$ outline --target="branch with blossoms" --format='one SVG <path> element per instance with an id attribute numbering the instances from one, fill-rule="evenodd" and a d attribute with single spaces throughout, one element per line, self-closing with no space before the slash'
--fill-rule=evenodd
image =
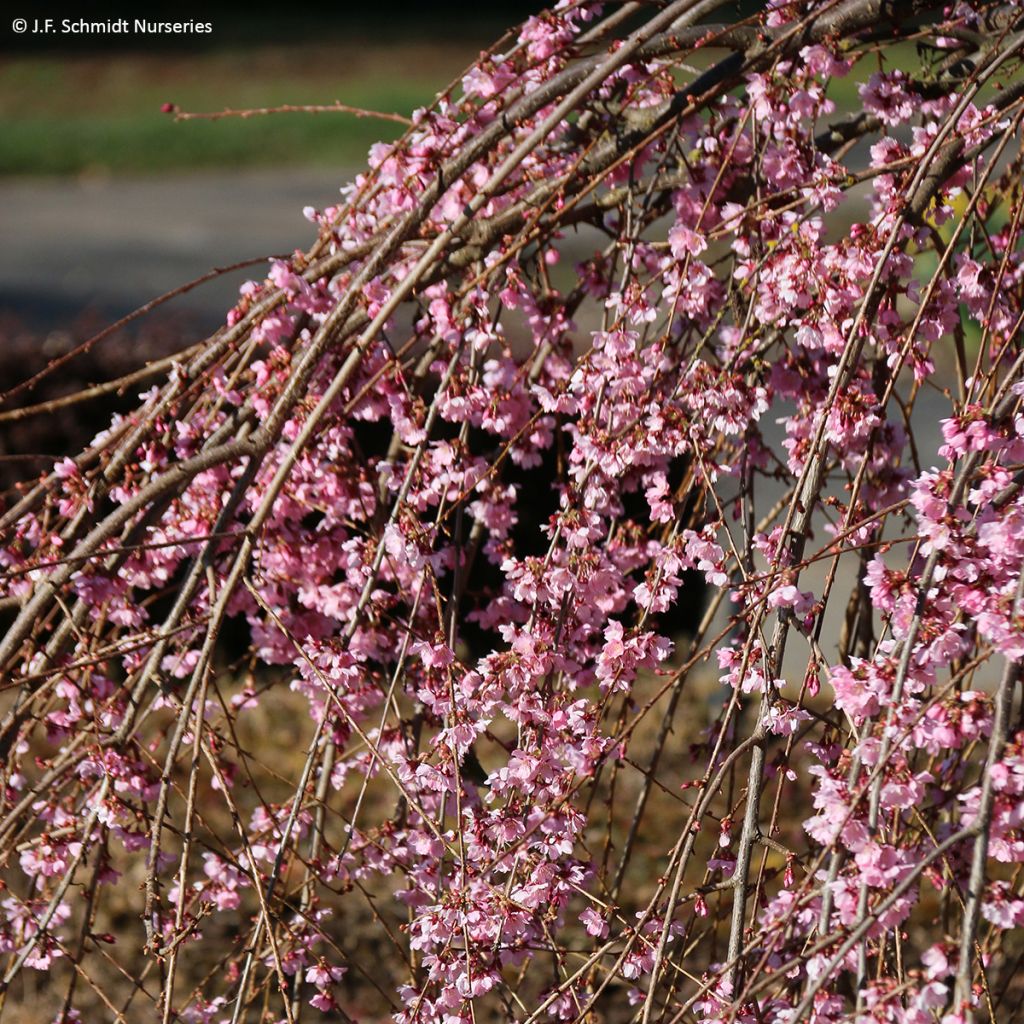
<path id="1" fill-rule="evenodd" d="M 1019 1017 L 1024 845 L 1024 347 L 1024 17 L 1017 3 L 866 0 L 778 0 L 734 23 L 724 0 L 623 4 L 565 0 L 505 37 L 370 161 L 331 208 L 307 211 L 317 239 L 244 287 L 219 332 L 150 373 L 160 381 L 82 451 L 5 495 L 0 514 L 1 641 L 0 812 L 2 999 L 67 1022 L 97 1019 L 213 1022 L 392 1019 L 400 1024 L 567 1021 L 956 1024 Z"/>

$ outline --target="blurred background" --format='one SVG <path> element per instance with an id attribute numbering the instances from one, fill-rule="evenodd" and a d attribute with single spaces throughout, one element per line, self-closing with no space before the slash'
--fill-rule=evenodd
<path id="1" fill-rule="evenodd" d="M 309 3 L 250 10 L 215 2 L 194 8 L 147 3 L 144 16 L 151 20 L 200 20 L 213 23 L 213 33 L 197 36 L 15 34 L 12 19 L 139 17 L 139 10 L 82 5 L 15 10 L 0 20 L 0 200 L 7 243 L 0 255 L 0 307 L 50 328 L 86 307 L 121 313 L 218 265 L 306 245 L 312 233 L 301 217 L 302 206 L 334 202 L 338 187 L 362 166 L 371 143 L 398 136 L 400 124 L 337 113 L 288 115 L 181 122 L 160 110 L 165 103 L 192 112 L 338 102 L 403 116 L 427 102 L 505 31 L 546 5 L 538 0 L 353 3 Z M 175 307 L 219 314 L 233 298 L 238 275 L 194 292 Z M 734 3 L 715 13 L 716 19 L 754 11 L 757 3 Z"/>

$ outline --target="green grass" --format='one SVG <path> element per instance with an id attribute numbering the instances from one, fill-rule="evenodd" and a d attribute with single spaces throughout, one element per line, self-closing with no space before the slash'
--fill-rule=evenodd
<path id="1" fill-rule="evenodd" d="M 426 103 L 474 57 L 478 49 L 466 44 L 443 47 L 412 43 L 389 47 L 350 44 L 300 48 L 280 46 L 183 56 L 126 54 L 76 57 L 33 57 L 7 61 L 0 69 L 0 175 L 72 174 L 85 172 L 142 173 L 211 167 L 362 164 L 372 142 L 396 138 L 402 127 L 392 122 L 337 113 L 311 114 L 301 113 L 179 122 L 159 109 L 167 101 L 192 112 L 341 102 L 367 109 L 407 115 Z"/>
<path id="2" fill-rule="evenodd" d="M 72 174 L 91 171 L 144 173 L 176 170 L 295 163 L 306 165 L 362 163 L 372 142 L 396 138 L 400 125 L 347 118 L 343 115 L 277 115 L 261 119 L 176 123 L 169 117 L 141 115 L 94 118 L 34 118 L 0 124 L 4 140 L 0 155 L 0 175 Z M 424 100 L 416 99 L 408 103 L 409 110 Z"/>
<path id="3" fill-rule="evenodd" d="M 191 54 L 126 52 L 17 57 L 0 65 L 0 175 L 46 175 L 90 172 L 141 173 L 223 167 L 302 165 L 361 166 L 371 143 L 395 138 L 401 127 L 391 122 L 342 114 L 287 114 L 206 122 L 179 122 L 159 111 L 163 102 L 174 102 L 181 110 L 208 111 L 341 102 L 368 109 L 408 115 L 456 77 L 492 38 L 457 36 L 444 44 L 407 33 L 384 45 L 384 31 L 343 41 L 218 49 Z M 858 63 L 848 77 L 833 80 L 828 91 L 838 107 L 831 121 L 859 107 L 857 88 L 879 66 L 871 55 Z M 901 44 L 887 51 L 887 67 L 917 67 L 920 59 L 913 44 Z M 686 82 L 717 55 L 709 51 L 692 55 L 679 77 Z"/>

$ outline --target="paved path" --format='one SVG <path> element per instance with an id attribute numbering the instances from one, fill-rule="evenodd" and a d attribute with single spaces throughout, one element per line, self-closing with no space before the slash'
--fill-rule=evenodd
<path id="1" fill-rule="evenodd" d="M 123 313 L 211 269 L 252 257 L 306 248 L 315 230 L 301 215 L 304 205 L 327 206 L 338 198 L 338 187 L 352 176 L 350 171 L 272 170 L 240 173 L 218 172 L 169 177 L 18 180 L 0 181 L 0 309 L 17 312 L 49 329 L 90 304 L 110 313 Z M 197 313 L 214 328 L 233 301 L 240 282 L 259 273 L 257 267 L 208 284 L 175 302 L 174 309 Z"/>

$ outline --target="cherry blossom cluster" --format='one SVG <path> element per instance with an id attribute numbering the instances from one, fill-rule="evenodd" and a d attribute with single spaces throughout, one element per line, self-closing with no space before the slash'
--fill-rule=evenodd
<path id="1" fill-rule="evenodd" d="M 1024 25 L 1017 4 L 776 0 L 745 22 L 713 22 L 733 4 L 680 0 L 647 8 L 562 0 L 490 49 L 394 143 L 379 144 L 334 207 L 306 210 L 317 240 L 243 288 L 223 327 L 83 450 L 7 495 L 0 511 L 3 702 L 0 712 L 0 948 L 7 1000 L 29 999 L 31 972 L 47 972 L 46 1019 L 211 1022 L 392 1019 L 399 1024 L 565 1021 L 964 1024 L 1011 999 L 1024 899 L 1024 736 L 1018 683 L 1024 651 L 1024 198 L 1021 194 Z"/>

